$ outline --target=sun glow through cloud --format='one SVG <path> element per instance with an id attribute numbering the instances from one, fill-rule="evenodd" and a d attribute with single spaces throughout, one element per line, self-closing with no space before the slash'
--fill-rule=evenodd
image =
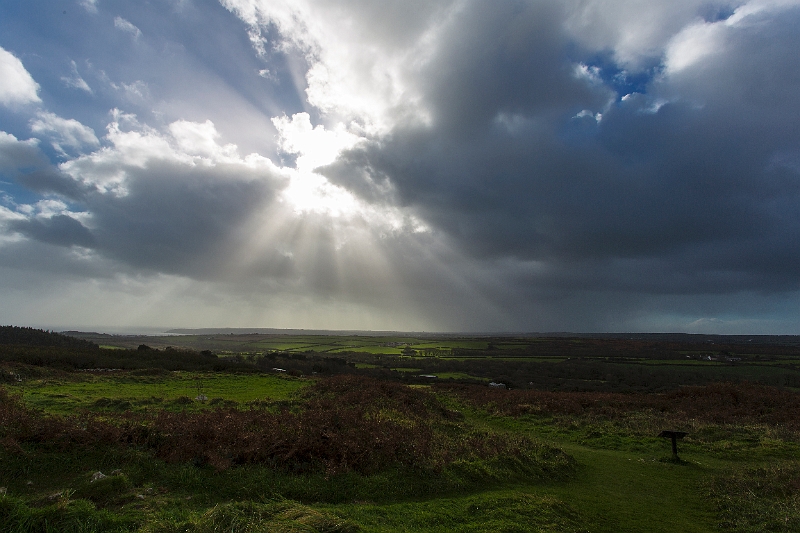
<path id="1" fill-rule="evenodd" d="M 289 118 L 285 116 L 272 118 L 272 121 L 279 133 L 279 146 L 283 153 L 295 156 L 294 168 L 290 172 L 290 183 L 281 196 L 298 212 L 314 211 L 336 217 L 356 214 L 361 208 L 357 199 L 345 189 L 330 183 L 328 179 L 314 171 L 318 168 L 334 162 L 341 152 L 354 146 L 362 139 L 346 130 L 340 123 L 334 130 L 327 130 L 321 125 L 312 127 L 308 113 L 298 113 Z"/>

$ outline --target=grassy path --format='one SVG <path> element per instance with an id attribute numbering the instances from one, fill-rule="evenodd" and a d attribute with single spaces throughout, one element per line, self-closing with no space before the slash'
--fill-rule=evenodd
<path id="1" fill-rule="evenodd" d="M 565 445 L 564 449 L 576 458 L 581 466 L 579 475 L 570 481 L 536 489 L 536 492 L 550 495 L 566 502 L 578 510 L 589 523 L 591 532 L 702 532 L 715 531 L 715 516 L 700 492 L 699 483 L 702 477 L 708 474 L 707 468 L 691 462 L 681 465 L 645 459 L 633 453 L 583 448 L 575 445 Z"/>
<path id="2" fill-rule="evenodd" d="M 557 434 L 542 435 L 542 425 L 488 416 L 466 410 L 468 421 L 478 427 L 502 431 L 521 431 L 560 447 L 575 458 L 579 465 L 577 474 L 565 481 L 539 482 L 521 486 L 508 486 L 475 494 L 379 505 L 358 502 L 329 508 L 335 513 L 359 523 L 365 532 L 415 531 L 432 533 L 497 531 L 502 532 L 540 532 L 637 533 L 701 533 L 717 531 L 715 513 L 699 487 L 701 480 L 727 466 L 726 462 L 704 455 L 686 454 L 686 463 L 678 464 L 657 460 L 669 454 L 669 445 L 643 451 L 614 450 L 580 445 L 562 438 Z"/>
<path id="3" fill-rule="evenodd" d="M 524 486 L 500 490 L 489 490 L 477 494 L 380 505 L 364 502 L 326 507 L 338 515 L 356 521 L 367 532 L 413 531 L 430 533 L 495 531 L 500 532 L 582 532 L 597 533 L 614 532 L 671 533 L 675 532 L 700 533 L 716 531 L 714 513 L 699 491 L 698 483 L 708 469 L 695 463 L 679 465 L 650 460 L 643 460 L 632 453 L 591 449 L 575 445 L 565 445 L 565 450 L 576 458 L 581 466 L 578 475 L 568 481 Z"/>

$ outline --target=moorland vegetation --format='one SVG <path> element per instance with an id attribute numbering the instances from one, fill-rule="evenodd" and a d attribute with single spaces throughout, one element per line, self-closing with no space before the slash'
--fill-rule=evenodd
<path id="1" fill-rule="evenodd" d="M 723 343 L 571 338 L 330 339 L 220 338 L 122 339 L 117 347 L 105 336 L 100 343 L 27 328 L 2 327 L 0 339 L 0 531 L 241 532 L 274 531 L 799 531 L 800 527 L 800 394 L 796 387 L 800 351 L 794 343 Z M 675 458 L 659 432 L 666 428 L 686 432 Z M 490 380 L 507 387 L 488 387 Z"/>

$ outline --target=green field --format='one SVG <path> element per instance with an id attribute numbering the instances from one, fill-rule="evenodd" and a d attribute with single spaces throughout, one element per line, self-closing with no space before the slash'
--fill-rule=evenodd
<path id="1" fill-rule="evenodd" d="M 126 373 L 108 373 L 104 375 L 79 375 L 64 379 L 51 378 L 26 381 L 22 393 L 26 404 L 53 413 L 67 414 L 82 409 L 123 408 L 131 410 L 168 407 L 181 398 L 195 399 L 201 393 L 211 400 L 225 400 L 244 404 L 248 402 L 263 400 L 286 400 L 306 383 L 302 380 L 293 378 L 282 378 L 272 375 L 259 375 L 247 374 L 239 375 L 187 372 L 175 372 L 157 376 L 139 376 Z M 198 407 L 208 406 L 208 402 L 195 402 L 187 405 Z"/>

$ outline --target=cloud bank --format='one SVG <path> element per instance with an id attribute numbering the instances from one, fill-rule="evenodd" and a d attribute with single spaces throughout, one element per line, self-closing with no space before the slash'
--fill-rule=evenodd
<path id="1" fill-rule="evenodd" d="M 0 293 L 7 295 L 0 320 L 47 324 L 71 324 L 286 327 L 493 331 L 678 331 L 734 333 L 799 333 L 800 244 L 800 58 L 800 2 L 784 0 L 648 3 L 630 0 L 481 2 L 465 0 L 413 2 L 233 0 L 164 3 L 137 13 L 116 2 L 91 2 L 67 17 L 98 27 L 46 61 L 48 23 L 18 14 L 17 26 L 35 25 L 0 38 L 1 103 L 0 166 L 3 203 L 0 213 Z M 55 311 L 37 314 L 36 302 L 46 302 Z"/>

